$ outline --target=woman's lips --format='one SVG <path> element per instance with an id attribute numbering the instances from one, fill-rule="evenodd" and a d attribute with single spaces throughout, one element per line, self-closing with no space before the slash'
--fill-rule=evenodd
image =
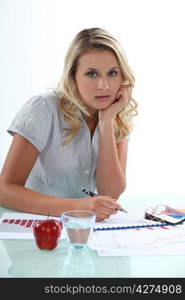
<path id="1" fill-rule="evenodd" d="M 104 95 L 102 96 L 96 96 L 95 98 L 102 101 L 104 100 L 105 101 L 109 99 L 110 97 L 110 95 Z"/>

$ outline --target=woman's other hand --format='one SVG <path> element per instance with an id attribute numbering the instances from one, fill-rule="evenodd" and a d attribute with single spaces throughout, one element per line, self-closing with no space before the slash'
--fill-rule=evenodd
<path id="1" fill-rule="evenodd" d="M 121 85 L 117 93 L 116 99 L 109 107 L 105 109 L 99 110 L 99 121 L 102 121 L 106 119 L 112 120 L 116 115 L 118 113 L 123 109 L 125 108 L 129 101 L 131 96 L 131 90 L 132 88 L 130 84 L 128 85 Z"/>

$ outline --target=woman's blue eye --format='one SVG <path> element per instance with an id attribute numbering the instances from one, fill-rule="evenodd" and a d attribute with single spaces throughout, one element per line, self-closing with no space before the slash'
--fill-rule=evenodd
<path id="1" fill-rule="evenodd" d="M 90 71 L 86 73 L 87 76 L 91 78 L 96 78 L 97 76 L 97 72 L 93 71 Z M 117 75 L 117 71 L 111 70 L 113 71 L 108 72 L 108 76 L 113 77 Z"/>
<path id="2" fill-rule="evenodd" d="M 111 71 L 107 74 L 111 76 L 116 76 L 117 74 L 117 72 L 115 71 Z"/>
<path id="3" fill-rule="evenodd" d="M 91 71 L 86 74 L 86 75 L 90 77 L 94 77 L 93 78 L 97 76 L 97 73 L 93 71 Z"/>

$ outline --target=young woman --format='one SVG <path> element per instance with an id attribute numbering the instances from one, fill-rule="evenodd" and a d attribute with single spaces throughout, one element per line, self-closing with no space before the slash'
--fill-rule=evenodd
<path id="1" fill-rule="evenodd" d="M 92 28 L 83 30 L 77 34 L 70 46 L 65 58 L 63 74 L 57 88 L 35 96 L 28 100 L 16 116 L 8 130 L 13 136 L 13 140 L 6 158 L 0 177 L 0 205 L 12 209 L 32 213 L 58 216 L 64 211 L 74 209 L 92 210 L 96 212 L 97 220 L 102 220 L 115 213 L 120 206 L 116 201 L 125 188 L 126 184 L 126 169 L 128 138 L 132 129 L 132 118 L 137 112 L 137 104 L 132 97 L 132 90 L 135 80 L 121 46 L 117 40 L 107 31 L 99 28 Z M 82 191 L 84 187 L 99 195 L 92 197 L 86 197 Z"/>

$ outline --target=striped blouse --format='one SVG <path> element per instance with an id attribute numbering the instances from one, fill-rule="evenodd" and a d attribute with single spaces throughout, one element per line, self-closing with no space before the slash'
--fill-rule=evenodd
<path id="1" fill-rule="evenodd" d="M 84 125 L 68 145 L 62 145 L 64 139 L 65 133 L 64 129 L 69 128 L 69 124 L 65 121 L 64 116 L 60 108 L 61 94 L 57 91 L 50 91 L 33 97 L 26 102 L 17 114 L 7 131 L 13 136 L 16 132 L 26 139 L 36 147 L 39 152 L 39 155 L 30 173 L 25 185 L 29 189 L 48 195 L 59 197 L 74 198 L 81 198 L 85 196 L 82 192 L 82 188 L 84 187 L 95 192 L 96 186 L 95 176 L 98 154 L 98 136 L 99 138 L 98 125 L 96 128 L 92 140 L 91 139 L 90 131 L 81 113 L 79 115 Z"/>

